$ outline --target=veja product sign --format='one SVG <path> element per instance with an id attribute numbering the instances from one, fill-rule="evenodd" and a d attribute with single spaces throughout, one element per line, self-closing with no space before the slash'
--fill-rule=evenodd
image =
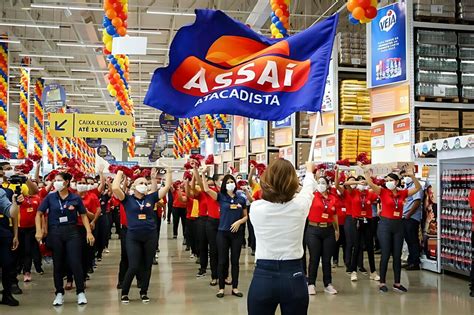
<path id="1" fill-rule="evenodd" d="M 206 114 L 231 114 L 263 120 L 282 120 L 297 111 L 320 111 L 337 23 L 339 15 L 334 15 L 302 32 L 284 39 L 270 39 L 253 31 L 247 26 L 229 17 L 220 11 L 206 10 L 196 10 L 196 22 L 179 30 L 174 39 L 170 49 L 170 63 L 168 67 L 156 70 L 151 81 L 144 103 L 178 117 L 190 117 Z"/>
<path id="2" fill-rule="evenodd" d="M 375 87 L 404 81 L 407 79 L 406 74 L 407 62 L 406 41 L 406 4 L 404 3 L 396 3 L 379 9 L 377 17 L 370 23 L 370 49 L 369 68 L 370 74 L 369 87 Z"/>

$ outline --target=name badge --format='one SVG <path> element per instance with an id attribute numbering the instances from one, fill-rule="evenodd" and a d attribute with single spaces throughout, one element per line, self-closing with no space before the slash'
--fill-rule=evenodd
<path id="1" fill-rule="evenodd" d="M 151 207 L 151 203 L 146 203 L 145 207 L 146 206 L 147 207 Z"/>
<path id="2" fill-rule="evenodd" d="M 342 212 L 346 212 L 346 208 L 341 208 Z"/>
<path id="3" fill-rule="evenodd" d="M 366 216 L 366 211 L 361 211 L 361 215 L 364 216 Z"/>
<path id="4" fill-rule="evenodd" d="M 323 219 L 328 219 L 329 215 L 327 213 L 323 213 L 322 216 Z"/>
<path id="5" fill-rule="evenodd" d="M 400 215 L 400 212 L 394 212 L 394 216 L 397 217 L 401 216 Z"/>
<path id="6" fill-rule="evenodd" d="M 238 204 L 231 204 L 230 207 L 230 209 L 234 210 L 238 209 Z"/>
<path id="7" fill-rule="evenodd" d="M 139 220 L 146 220 L 146 214 L 139 214 L 138 217 Z"/>
<path id="8" fill-rule="evenodd" d="M 59 220 L 60 223 L 67 223 L 68 221 L 68 217 L 66 216 L 62 216 L 64 217 L 60 217 Z"/>
<path id="9" fill-rule="evenodd" d="M 31 208 L 31 207 L 27 209 L 27 213 L 30 213 L 34 211 L 33 208 Z"/>

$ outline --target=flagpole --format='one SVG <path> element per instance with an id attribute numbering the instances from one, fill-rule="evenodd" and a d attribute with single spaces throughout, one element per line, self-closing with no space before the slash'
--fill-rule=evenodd
<path id="1" fill-rule="evenodd" d="M 312 138 L 311 145 L 308 158 L 308 162 L 312 162 L 313 160 L 314 150 L 317 136 L 319 127 L 319 122 L 321 118 L 321 111 L 318 111 L 316 115 L 316 119 L 314 127 L 313 134 Z"/>

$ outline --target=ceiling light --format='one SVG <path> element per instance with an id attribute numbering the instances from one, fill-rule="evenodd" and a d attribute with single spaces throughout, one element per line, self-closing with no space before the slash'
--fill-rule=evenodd
<path id="1" fill-rule="evenodd" d="M 68 6 L 60 5 L 42 4 L 31 4 L 32 9 L 33 8 L 52 9 L 60 9 L 67 10 L 65 9 L 72 10 L 80 10 L 99 11 L 103 11 L 103 8 L 98 7 L 78 6 Z"/>
<path id="2" fill-rule="evenodd" d="M 161 35 L 164 34 L 160 31 L 151 30 L 133 29 L 127 29 L 127 33 L 134 34 L 140 34 L 157 35 Z M 103 28 L 98 28 L 98 31 L 101 32 L 105 29 Z"/>
<path id="3" fill-rule="evenodd" d="M 80 105 L 76 104 L 78 105 L 73 105 L 69 104 L 66 106 L 70 107 L 85 108 L 99 108 L 102 106 L 98 105 L 82 105 L 82 104 Z"/>
<path id="4" fill-rule="evenodd" d="M 19 66 L 10 66 L 10 69 L 14 69 L 29 68 L 27 69 L 32 70 L 42 71 L 45 69 L 42 67 L 31 67 L 27 66 L 23 67 Z"/>
<path id="5" fill-rule="evenodd" d="M 114 114 L 112 112 L 98 111 L 100 112 L 95 112 L 95 114 Z"/>
<path id="6" fill-rule="evenodd" d="M 78 78 L 62 77 L 41 77 L 45 80 L 52 80 L 73 81 L 87 81 L 87 79 L 85 78 Z"/>
<path id="7" fill-rule="evenodd" d="M 73 56 L 57 55 L 51 55 L 33 54 L 19 54 L 20 57 L 32 57 L 45 58 L 49 58 L 66 59 L 74 59 L 74 57 Z"/>
<path id="8" fill-rule="evenodd" d="M 146 60 L 141 59 L 137 59 L 135 60 L 130 60 L 130 63 L 150 63 L 157 64 L 160 63 L 156 60 L 154 60 L 148 59 L 149 60 L 144 59 Z"/>
<path id="9" fill-rule="evenodd" d="M 0 39 L 0 43 L 5 43 L 16 44 L 20 44 L 20 41 L 18 40 L 1 39 Z"/>
<path id="10" fill-rule="evenodd" d="M 50 25 L 34 24 L 36 23 L 30 24 L 18 23 L 4 22 L 0 22 L 0 26 L 22 27 L 37 28 L 45 28 L 54 29 L 58 29 L 61 27 L 58 25 Z"/>
<path id="11" fill-rule="evenodd" d="M 170 11 L 159 11 L 151 9 L 147 9 L 147 14 L 165 15 L 180 16 L 195 16 L 195 13 L 186 12 Z"/>
<path id="12" fill-rule="evenodd" d="M 93 48 L 101 48 L 104 46 L 101 44 L 88 44 L 69 42 L 57 42 L 56 44 L 57 46 L 70 47 L 76 47 Z"/>
<path id="13" fill-rule="evenodd" d="M 71 69 L 72 72 L 78 72 L 95 73 L 107 73 L 110 71 L 106 70 L 102 70 L 86 69 Z"/>
<path id="14" fill-rule="evenodd" d="M 156 51 L 169 51 L 169 48 L 163 47 L 147 47 L 147 50 Z"/>
<path id="15" fill-rule="evenodd" d="M 149 81 L 144 81 L 134 80 L 130 80 L 129 83 L 136 84 L 148 84 L 151 82 Z"/>
<path id="16" fill-rule="evenodd" d="M 86 90 L 107 90 L 107 88 L 103 87 L 105 88 L 101 87 L 81 87 L 81 89 Z"/>
<path id="17" fill-rule="evenodd" d="M 114 101 L 110 101 L 98 100 L 89 100 L 86 102 L 91 103 L 114 103 Z"/>
<path id="18" fill-rule="evenodd" d="M 69 96 L 82 96 L 89 97 L 93 97 L 96 95 L 92 94 L 88 94 L 76 93 L 66 93 L 68 97 Z"/>

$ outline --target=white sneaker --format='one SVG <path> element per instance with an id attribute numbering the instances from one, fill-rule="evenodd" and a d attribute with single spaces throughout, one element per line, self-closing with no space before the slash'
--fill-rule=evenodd
<path id="1" fill-rule="evenodd" d="M 326 287 L 325 287 L 324 291 L 329 294 L 334 295 L 338 293 L 338 291 L 331 285 L 333 284 L 330 284 Z"/>
<path id="2" fill-rule="evenodd" d="M 158 258 L 159 257 L 157 252 L 156 254 L 155 252 L 155 258 Z"/>
<path id="3" fill-rule="evenodd" d="M 370 280 L 379 281 L 380 281 L 380 277 L 377 272 L 374 272 L 370 274 Z"/>
<path id="4" fill-rule="evenodd" d="M 53 302 L 53 306 L 62 306 L 64 302 L 64 297 L 62 293 L 58 293 L 55 298 Z"/>
<path id="5" fill-rule="evenodd" d="M 357 274 L 358 273 L 354 271 L 354 272 L 351 273 L 351 281 L 357 281 L 358 279 Z"/>
<path id="6" fill-rule="evenodd" d="M 79 305 L 83 305 L 87 304 L 87 300 L 85 294 L 86 293 L 79 293 L 77 296 L 77 304 Z"/>
<path id="7" fill-rule="evenodd" d="M 110 253 L 109 249 L 105 249 L 104 251 L 106 254 Z"/>
<path id="8" fill-rule="evenodd" d="M 311 295 L 316 295 L 315 286 L 316 285 L 309 285 L 308 288 L 308 294 Z"/>
<path id="9" fill-rule="evenodd" d="M 196 257 L 194 256 L 196 255 L 192 254 L 190 255 L 190 259 L 192 259 Z"/>

